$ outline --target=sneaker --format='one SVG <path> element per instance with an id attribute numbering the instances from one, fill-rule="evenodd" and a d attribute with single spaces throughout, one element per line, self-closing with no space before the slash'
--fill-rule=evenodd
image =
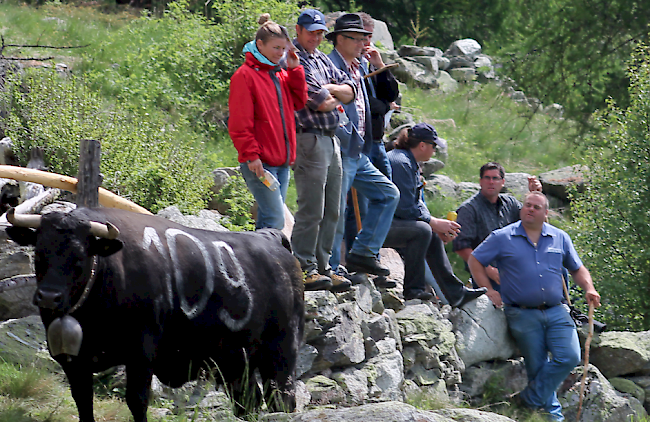
<path id="1" fill-rule="evenodd" d="M 328 290 L 332 287 L 332 283 L 331 278 L 314 272 L 310 274 L 305 276 L 304 281 L 304 287 L 306 291 L 323 290 Z"/>
<path id="2" fill-rule="evenodd" d="M 382 265 L 377 257 L 369 257 L 363 256 L 353 253 L 349 253 L 346 261 L 347 269 L 351 271 L 361 272 L 381 276 L 388 276 L 390 272 L 389 268 Z"/>
<path id="3" fill-rule="evenodd" d="M 337 293 L 344 292 L 350 290 L 352 284 L 349 280 L 342 276 L 334 273 L 330 275 L 331 281 L 333 286 L 331 287 L 330 291 Z"/>

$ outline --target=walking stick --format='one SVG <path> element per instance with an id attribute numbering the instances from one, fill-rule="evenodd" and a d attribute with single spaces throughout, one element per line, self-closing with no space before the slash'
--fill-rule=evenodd
<path id="1" fill-rule="evenodd" d="M 354 187 L 351 187 L 351 193 L 356 223 L 358 232 L 362 230 L 362 225 L 359 206 L 358 200 L 357 191 Z"/>
<path id="2" fill-rule="evenodd" d="M 593 302 L 590 302 L 589 307 L 588 317 L 589 321 L 589 332 L 585 344 L 585 348 L 584 367 L 580 390 L 579 403 L 577 415 L 577 422 L 579 422 L 581 414 L 585 387 L 587 375 L 588 374 L 589 358 L 590 345 L 593 337 L 594 329 L 593 318 L 594 310 L 594 306 Z"/>

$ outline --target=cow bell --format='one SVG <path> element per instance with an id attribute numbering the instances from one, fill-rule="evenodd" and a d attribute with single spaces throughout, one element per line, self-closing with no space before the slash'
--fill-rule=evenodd
<path id="1" fill-rule="evenodd" d="M 65 317 L 53 319 L 47 330 L 47 339 L 50 352 L 53 357 L 62 354 L 66 354 L 72 356 L 78 356 L 81 347 L 83 335 L 81 326 L 75 318 L 68 315 L 63 316 Z"/>

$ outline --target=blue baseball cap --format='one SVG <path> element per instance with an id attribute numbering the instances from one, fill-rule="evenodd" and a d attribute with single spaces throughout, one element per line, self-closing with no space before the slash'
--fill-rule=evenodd
<path id="1" fill-rule="evenodd" d="M 325 24 L 326 20 L 324 14 L 318 10 L 312 9 L 305 9 L 298 18 L 297 23 L 299 25 L 311 32 L 312 31 L 323 30 L 327 32 L 328 28 Z"/>
<path id="2" fill-rule="evenodd" d="M 435 128 L 431 125 L 427 123 L 419 123 L 410 128 L 409 136 L 423 141 L 431 144 L 435 144 L 441 148 L 441 149 L 445 149 L 447 146 L 447 141 L 444 139 L 439 137 Z"/>

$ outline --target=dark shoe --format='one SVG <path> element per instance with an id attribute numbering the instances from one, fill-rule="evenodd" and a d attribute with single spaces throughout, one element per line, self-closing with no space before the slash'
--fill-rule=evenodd
<path id="1" fill-rule="evenodd" d="M 376 287 L 379 288 L 393 288 L 397 287 L 397 283 L 393 280 L 389 280 L 384 276 L 378 276 L 373 280 Z"/>
<path id="2" fill-rule="evenodd" d="M 425 291 L 418 291 L 414 292 L 410 292 L 404 295 L 405 300 L 420 299 L 418 300 L 427 301 L 432 300 L 434 296 L 430 293 Z"/>
<path id="3" fill-rule="evenodd" d="M 366 257 L 353 253 L 349 253 L 346 262 L 347 270 L 353 272 L 360 272 L 382 276 L 387 276 L 390 274 L 390 270 L 386 267 L 382 265 L 376 257 Z"/>
<path id="4" fill-rule="evenodd" d="M 349 280 L 342 276 L 334 273 L 330 276 L 332 283 L 332 288 L 329 290 L 336 293 L 344 292 L 350 290 L 352 284 Z"/>
<path id="5" fill-rule="evenodd" d="M 467 303 L 479 297 L 487 292 L 487 288 L 483 287 L 476 289 L 470 289 L 465 287 L 464 292 L 461 298 L 454 303 L 450 301 L 450 305 L 454 308 L 459 308 L 463 306 Z"/>
<path id="6" fill-rule="evenodd" d="M 304 287 L 306 291 L 323 290 L 329 290 L 332 286 L 332 282 L 330 278 L 326 276 L 317 273 L 313 273 L 308 275 L 304 279 Z"/>
<path id="7" fill-rule="evenodd" d="M 516 392 L 507 396 L 508 401 L 514 406 L 521 409 L 530 409 L 535 407 L 533 406 L 532 406 L 526 402 L 524 398 L 521 394 L 521 392 Z"/>

